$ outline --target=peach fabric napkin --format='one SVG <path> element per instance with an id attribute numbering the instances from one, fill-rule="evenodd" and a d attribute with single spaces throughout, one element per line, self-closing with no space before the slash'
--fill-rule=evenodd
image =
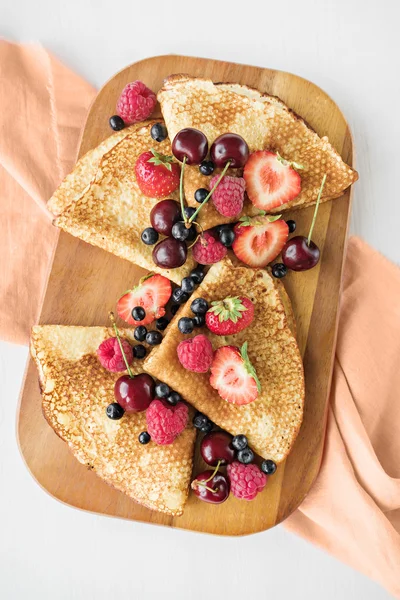
<path id="1" fill-rule="evenodd" d="M 284 524 L 287 528 L 313 542 L 382 584 L 394 595 L 400 598 L 400 336 L 400 270 L 359 239 L 354 238 L 349 241 L 324 458 L 317 481 L 301 506 Z M 95 90 L 37 45 L 21 46 L 0 41 L 0 203 L 1 209 L 0 232 L 1 267 L 0 338 L 27 344 L 30 326 L 36 321 L 57 235 L 44 204 L 74 162 L 80 130 Z"/>

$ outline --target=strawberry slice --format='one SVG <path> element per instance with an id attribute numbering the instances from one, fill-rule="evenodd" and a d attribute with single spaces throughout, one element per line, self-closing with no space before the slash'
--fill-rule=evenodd
<path id="1" fill-rule="evenodd" d="M 234 254 L 244 263 L 252 267 L 264 267 L 277 257 L 283 248 L 287 240 L 289 233 L 289 229 L 287 224 L 284 220 L 266 216 L 258 216 L 253 218 L 243 217 L 239 223 L 234 227 L 235 237 L 232 247 Z"/>
<path id="2" fill-rule="evenodd" d="M 170 280 L 163 276 L 158 274 L 149 274 L 141 279 L 138 285 L 131 290 L 127 292 L 118 300 L 117 307 L 118 314 L 123 320 L 132 325 L 146 325 L 165 315 L 165 307 L 171 295 L 172 290 Z M 139 306 L 143 307 L 146 313 L 145 318 L 140 321 L 133 320 L 132 313 L 132 309 Z"/>
<path id="3" fill-rule="evenodd" d="M 224 400 L 237 405 L 243 405 L 251 403 L 257 398 L 258 394 L 261 390 L 261 386 L 254 368 L 249 360 L 247 352 L 247 342 L 245 342 L 241 348 L 234 346 L 224 346 L 216 350 L 211 368 L 210 384 L 215 389 Z"/>
<path id="4" fill-rule="evenodd" d="M 285 160 L 275 153 L 268 151 L 258 151 L 251 154 L 245 166 L 243 176 L 246 182 L 246 191 L 251 202 L 257 207 L 264 211 L 268 211 L 292 200 L 298 196 L 301 190 L 301 177 L 293 167 L 301 168 L 300 165 Z"/>

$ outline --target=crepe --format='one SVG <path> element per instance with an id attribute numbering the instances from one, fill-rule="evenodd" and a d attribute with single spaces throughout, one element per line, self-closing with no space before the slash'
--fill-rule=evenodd
<path id="1" fill-rule="evenodd" d="M 139 155 L 155 146 L 158 152 L 171 155 L 171 147 L 168 139 L 160 143 L 154 142 L 150 135 L 151 126 L 158 121 L 150 121 L 130 128 L 128 133 L 108 150 L 103 156 L 99 156 L 105 147 L 104 142 L 101 149 L 84 158 L 82 163 L 78 163 L 75 171 L 62 184 L 48 204 L 55 210 L 64 209 L 55 220 L 55 224 L 72 235 L 147 269 L 161 274 L 178 283 L 193 269 L 196 264 L 189 249 L 186 263 L 178 269 L 162 269 L 156 266 L 152 258 L 153 246 L 145 245 L 141 239 L 141 232 L 150 225 L 150 210 L 160 199 L 146 197 L 140 190 L 135 179 L 135 164 Z M 178 200 L 178 191 L 168 197 Z M 76 193 L 85 184 L 80 197 Z M 71 201 L 66 208 L 65 203 Z"/>
<path id="2" fill-rule="evenodd" d="M 304 378 L 302 361 L 295 337 L 288 322 L 294 320 L 286 294 L 284 295 L 288 319 L 281 294 L 282 290 L 267 271 L 234 266 L 228 258 L 211 267 L 202 283 L 192 296 L 191 301 L 198 297 L 204 298 L 209 302 L 231 296 L 248 296 L 255 305 L 254 320 L 245 330 L 233 336 L 225 337 L 216 336 L 204 328 L 200 331 L 211 339 L 214 350 L 221 346 L 230 344 L 240 346 L 247 340 L 249 357 L 256 370 L 261 383 L 261 392 L 256 400 L 250 404 L 239 406 L 223 400 L 209 382 L 209 373 L 195 373 L 185 370 L 177 358 L 177 347 L 181 340 L 189 338 L 180 333 L 176 321 L 183 316 L 191 317 L 190 301 L 181 309 L 169 326 L 161 345 L 154 349 L 144 363 L 144 369 L 152 375 L 164 381 L 180 393 L 194 407 L 205 414 L 217 425 L 234 435 L 245 434 L 253 450 L 263 457 L 279 463 L 289 454 L 302 422 L 304 399 Z"/>
<path id="3" fill-rule="evenodd" d="M 163 88 L 158 92 L 158 98 L 171 141 L 178 131 L 186 127 L 198 128 L 207 136 L 210 146 L 218 135 L 229 132 L 237 133 L 245 139 L 251 152 L 266 149 L 279 153 L 284 159 L 296 162 L 304 167 L 300 171 L 302 188 L 301 192 L 294 200 L 271 210 L 270 213 L 277 213 L 315 203 L 324 173 L 328 175 L 321 200 L 321 202 L 341 196 L 345 190 L 359 178 L 357 172 L 345 164 L 338 153 L 329 142 L 327 137 L 320 138 L 307 124 L 278 98 L 240 84 L 214 83 L 210 80 L 195 78 L 185 75 L 172 75 L 165 80 Z M 193 195 L 196 189 L 203 187 L 208 188 L 210 177 L 202 176 L 197 167 L 188 167 L 185 179 L 185 191 L 188 203 L 196 207 Z M 202 225 L 206 228 L 228 221 L 216 211 L 211 202 L 204 210 Z M 244 205 L 243 214 L 257 214 L 258 210 L 247 200 Z M 235 170 L 237 176 L 241 171 Z"/>
<path id="4" fill-rule="evenodd" d="M 101 342 L 115 334 L 112 329 L 100 327 L 76 327 L 48 325 L 34 327 L 32 331 L 31 352 L 39 371 L 44 416 L 57 434 L 64 440 L 79 461 L 93 469 L 95 473 L 112 486 L 121 491 L 137 502 L 155 510 L 172 515 L 181 515 L 187 498 L 192 468 L 195 431 L 190 423 L 171 445 L 159 446 L 152 442 L 142 446 L 138 441 L 138 434 L 147 429 L 145 413 L 126 414 L 119 420 L 110 420 L 105 413 L 108 404 L 115 401 L 114 385 L 121 373 L 111 373 L 102 367 L 95 353 Z M 131 368 L 135 375 L 143 372 L 143 361 L 134 360 Z M 121 336 L 133 340 L 133 330 L 120 329 Z"/>

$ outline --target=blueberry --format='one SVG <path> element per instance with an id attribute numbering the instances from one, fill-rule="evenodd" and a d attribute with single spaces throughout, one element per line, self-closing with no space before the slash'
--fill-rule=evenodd
<path id="1" fill-rule="evenodd" d="M 146 341 L 150 346 L 159 345 L 162 341 L 162 334 L 158 331 L 151 331 L 147 333 L 146 337 Z"/>
<path id="2" fill-rule="evenodd" d="M 178 327 L 179 331 L 183 334 L 188 334 L 192 333 L 194 328 L 194 324 L 192 319 L 187 317 L 183 317 L 179 319 L 178 323 Z"/>
<path id="3" fill-rule="evenodd" d="M 145 326 L 141 325 L 140 325 L 136 327 L 134 331 L 134 337 L 136 340 L 141 342 L 145 340 L 147 333 L 147 329 Z"/>
<path id="4" fill-rule="evenodd" d="M 151 227 L 147 227 L 149 228 L 144 229 L 141 235 L 141 238 L 143 242 L 147 245 L 152 245 L 156 244 L 159 238 L 159 235 L 157 231 L 153 228 Z"/>
<path id="5" fill-rule="evenodd" d="M 235 235 L 232 229 L 232 228 L 225 226 L 225 227 L 221 228 L 219 234 L 219 241 L 226 247 L 231 247 L 235 239 Z"/>
<path id="6" fill-rule="evenodd" d="M 186 240 L 187 242 L 191 242 L 195 240 L 198 234 L 195 226 L 196 225 L 192 225 L 188 231 L 190 231 Z"/>
<path id="7" fill-rule="evenodd" d="M 109 118 L 109 124 L 111 128 L 115 131 L 119 131 L 125 128 L 125 124 L 122 118 L 118 115 L 114 115 Z"/>
<path id="8" fill-rule="evenodd" d="M 205 299 L 201 298 L 196 298 L 191 304 L 191 309 L 194 314 L 198 314 L 203 315 L 207 312 L 209 308 L 209 304 L 208 303 Z"/>
<path id="9" fill-rule="evenodd" d="M 184 303 L 188 300 L 189 296 L 187 293 L 182 290 L 182 288 L 178 287 L 173 291 L 172 296 L 172 300 L 177 303 L 179 304 L 183 304 Z"/>
<path id="10" fill-rule="evenodd" d="M 212 422 L 210 421 L 208 421 L 205 425 L 200 428 L 200 431 L 203 433 L 210 433 L 212 430 L 214 426 Z"/>
<path id="11" fill-rule="evenodd" d="M 162 382 L 158 382 L 155 387 L 155 393 L 158 398 L 167 398 L 170 393 L 170 389 L 168 385 Z"/>
<path id="12" fill-rule="evenodd" d="M 139 306 L 135 307 L 134 307 L 131 313 L 132 314 L 132 318 L 136 321 L 141 321 L 145 318 L 146 314 L 146 313 L 143 307 Z"/>
<path id="13" fill-rule="evenodd" d="M 138 359 L 142 359 L 145 357 L 146 353 L 146 349 L 142 344 L 138 344 L 138 345 L 133 346 L 133 356 Z"/>
<path id="14" fill-rule="evenodd" d="M 170 311 L 171 309 L 171 314 L 174 316 L 178 311 L 180 307 L 179 304 L 174 304 L 173 306 L 172 304 Z"/>
<path id="15" fill-rule="evenodd" d="M 156 328 L 162 331 L 165 330 L 169 323 L 169 320 L 165 317 L 160 317 L 160 318 L 156 320 Z"/>
<path id="16" fill-rule="evenodd" d="M 272 275 L 276 278 L 283 278 L 287 273 L 287 267 L 282 263 L 277 263 L 273 265 L 272 270 Z"/>
<path id="17" fill-rule="evenodd" d="M 190 277 L 186 277 L 182 279 L 181 286 L 182 290 L 187 293 L 190 294 L 194 291 L 195 287 L 195 283 L 193 281 Z"/>
<path id="18" fill-rule="evenodd" d="M 166 139 L 168 134 L 165 125 L 162 123 L 156 123 L 151 127 L 150 134 L 152 138 L 153 139 L 158 142 L 162 142 Z"/>
<path id="19" fill-rule="evenodd" d="M 178 402 L 182 400 L 181 396 L 176 392 L 174 391 L 170 393 L 167 398 L 167 402 L 173 406 L 175 406 Z"/>
<path id="20" fill-rule="evenodd" d="M 189 229 L 188 229 L 183 221 L 179 221 L 173 225 L 172 230 L 172 237 L 179 241 L 184 241 L 188 238 L 189 234 Z"/>
<path id="21" fill-rule="evenodd" d="M 200 314 L 196 314 L 194 318 L 193 317 L 193 322 L 195 327 L 203 327 L 205 324 L 205 316 Z"/>
<path id="22" fill-rule="evenodd" d="M 248 447 L 238 451 L 237 456 L 238 461 L 244 464 L 250 464 L 254 459 L 254 454 L 252 450 Z"/>
<path id="23" fill-rule="evenodd" d="M 109 404 L 106 409 L 106 413 L 107 417 L 113 420 L 117 420 L 121 419 L 124 414 L 124 410 L 120 404 L 116 402 Z"/>
<path id="24" fill-rule="evenodd" d="M 199 429 L 207 424 L 209 421 L 208 417 L 202 413 L 198 412 L 197 412 L 193 419 L 193 424 L 195 428 Z"/>
<path id="25" fill-rule="evenodd" d="M 246 448 L 248 444 L 248 441 L 245 435 L 240 434 L 235 436 L 234 436 L 231 443 L 233 448 L 238 451 L 242 450 Z"/>
<path id="26" fill-rule="evenodd" d="M 197 210 L 193 207 L 190 207 L 188 206 L 184 208 L 184 211 L 187 218 L 190 219 L 196 211 Z"/>
<path id="27" fill-rule="evenodd" d="M 146 431 L 139 433 L 138 439 L 140 444 L 147 444 L 150 442 L 151 438 L 150 434 Z"/>
<path id="28" fill-rule="evenodd" d="M 212 174 L 215 168 L 214 162 L 210 161 L 204 161 L 200 164 L 199 169 L 199 171 L 204 175 L 208 176 Z"/>
<path id="29" fill-rule="evenodd" d="M 200 266 L 198 266 L 190 272 L 190 276 L 194 282 L 196 284 L 200 284 L 203 280 L 205 276 L 205 274 L 203 270 Z"/>
<path id="30" fill-rule="evenodd" d="M 210 192 L 206 189 L 204 188 L 200 188 L 195 191 L 194 196 L 196 202 L 201 203 L 203 202 L 209 193 Z"/>
<path id="31" fill-rule="evenodd" d="M 289 233 L 293 233 L 296 229 L 296 222 L 293 220 L 287 220 L 286 222 L 288 226 L 289 230 Z"/>
<path id="32" fill-rule="evenodd" d="M 261 463 L 261 469 L 265 474 L 269 475 L 273 475 L 275 472 L 277 468 L 277 466 L 275 462 L 269 459 L 265 460 Z"/>

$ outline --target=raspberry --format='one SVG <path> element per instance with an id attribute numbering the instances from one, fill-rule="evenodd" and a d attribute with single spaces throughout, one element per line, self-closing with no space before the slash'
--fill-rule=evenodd
<path id="1" fill-rule="evenodd" d="M 203 265 L 216 263 L 221 260 L 226 256 L 228 249 L 212 234 L 207 231 L 202 235 L 201 235 L 193 247 L 192 250 L 193 257 L 195 261 Z"/>
<path id="2" fill-rule="evenodd" d="M 246 184 L 244 178 L 240 177 L 224 176 L 216 189 L 212 195 L 212 201 L 217 211 L 222 215 L 226 217 L 235 217 L 239 215 L 243 208 L 244 196 L 244 192 Z M 210 182 L 210 190 L 214 186 L 220 175 L 215 175 Z"/>
<path id="3" fill-rule="evenodd" d="M 109 371 L 114 372 L 126 371 L 126 365 L 124 361 L 118 341 L 116 337 L 111 337 L 102 342 L 97 350 L 97 355 L 102 366 Z M 131 364 L 133 360 L 133 351 L 131 346 L 127 340 L 121 339 L 122 346 L 125 353 L 128 364 Z"/>
<path id="4" fill-rule="evenodd" d="M 147 430 L 151 437 L 152 441 L 160 445 L 167 445 L 172 444 L 175 439 L 186 427 L 188 420 L 188 407 L 184 402 L 179 402 L 174 406 L 170 405 L 167 401 L 159 399 L 155 399 L 151 403 L 146 412 Z"/>
<path id="5" fill-rule="evenodd" d="M 153 91 L 146 87 L 142 81 L 135 81 L 134 82 L 127 84 L 123 90 L 117 102 L 117 113 L 124 121 L 128 125 L 139 122 L 147 118 L 152 114 L 157 102 L 156 96 Z"/>
<path id="6" fill-rule="evenodd" d="M 205 335 L 201 334 L 190 339 L 180 342 L 177 348 L 178 359 L 184 368 L 190 371 L 201 373 L 204 373 L 208 371 L 213 361 L 213 351 L 211 343 Z"/>
<path id="7" fill-rule="evenodd" d="M 236 461 L 227 466 L 227 472 L 230 479 L 231 487 L 231 491 L 235 497 L 239 499 L 252 500 L 263 490 L 267 482 L 267 476 L 254 464 L 250 464 L 246 465 Z"/>

